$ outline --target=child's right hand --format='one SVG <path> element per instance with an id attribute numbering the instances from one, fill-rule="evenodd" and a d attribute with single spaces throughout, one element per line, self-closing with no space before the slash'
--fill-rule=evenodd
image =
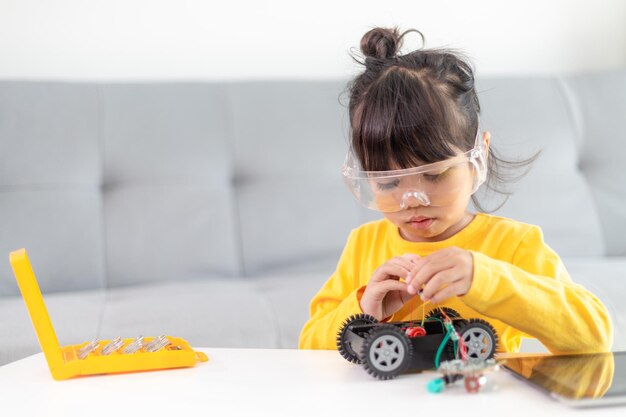
<path id="1" fill-rule="evenodd" d="M 400 281 L 400 278 L 405 278 L 413 267 L 413 261 L 421 258 L 417 255 L 413 254 L 406 254 L 401 256 L 390 259 L 375 270 L 371 277 L 361 298 L 360 302 L 361 310 L 365 313 L 373 316 L 380 321 L 390 316 L 400 309 L 413 295 L 408 293 L 406 283 Z"/>

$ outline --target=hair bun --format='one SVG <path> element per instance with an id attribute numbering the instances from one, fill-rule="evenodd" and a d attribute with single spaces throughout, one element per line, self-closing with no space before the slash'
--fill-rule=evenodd
<path id="1" fill-rule="evenodd" d="M 401 37 L 397 28 L 374 28 L 366 33 L 362 38 L 360 46 L 362 52 L 366 58 L 387 59 L 395 57 L 399 49 Z"/>

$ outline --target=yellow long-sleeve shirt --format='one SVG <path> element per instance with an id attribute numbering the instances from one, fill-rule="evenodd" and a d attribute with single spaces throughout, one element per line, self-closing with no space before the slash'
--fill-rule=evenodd
<path id="1" fill-rule="evenodd" d="M 613 338 L 613 330 L 609 314 L 600 300 L 582 286 L 573 282 L 558 255 L 544 241 L 540 227 L 501 217 L 478 213 L 468 225 L 454 236 L 440 242 L 411 242 L 403 239 L 396 226 L 386 219 L 364 224 L 351 232 L 335 271 L 311 301 L 310 318 L 301 331 L 299 345 L 300 349 L 336 349 L 336 336 L 342 324 L 350 315 L 361 313 L 360 298 L 374 270 L 391 258 L 409 253 L 425 256 L 449 246 L 456 246 L 470 251 L 473 255 L 474 273 L 471 288 L 464 296 L 452 298 L 440 304 L 455 309 L 463 318 L 481 318 L 488 321 L 496 330 L 500 340 L 498 351 L 514 352 L 519 350 L 522 337 L 536 337 L 553 353 L 603 351 L 610 350 Z M 421 318 L 423 309 L 420 297 L 415 297 L 385 321 L 399 321 Z M 426 313 L 436 307 L 427 303 L 425 309 Z"/>

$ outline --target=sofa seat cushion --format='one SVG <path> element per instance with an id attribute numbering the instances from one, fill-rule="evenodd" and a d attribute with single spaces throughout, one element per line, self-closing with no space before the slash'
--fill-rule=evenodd
<path id="1" fill-rule="evenodd" d="M 44 300 L 58 340 L 61 345 L 77 344 L 94 339 L 97 335 L 98 326 L 105 304 L 105 290 L 89 290 L 60 293 L 44 294 Z M 3 341 L 0 350 L 0 366 L 42 351 L 25 304 L 21 296 L 11 296 L 9 297 L 0 297 L 0 327 Z"/>
<path id="2" fill-rule="evenodd" d="M 205 347 L 277 348 L 279 344 L 278 320 L 266 297 L 259 291 L 255 282 L 229 278 L 198 281 L 188 281 L 183 283 L 169 282 L 146 285 L 113 288 L 106 291 L 87 291 L 47 294 L 43 296 L 59 342 L 62 346 L 81 343 L 95 338 L 110 339 L 118 336 L 125 338 L 165 334 L 185 338 L 192 346 Z M 0 300 L 0 326 L 3 330 L 3 346 L 0 350 L 0 364 L 8 363 L 41 351 L 22 297 L 5 297 Z"/>
<path id="3" fill-rule="evenodd" d="M 187 340 L 192 346 L 270 348 L 277 347 L 277 338 L 276 320 L 268 301 L 256 288 L 254 283 L 229 278 L 180 283 L 172 282 L 110 289 L 107 293 L 105 307 L 98 333 L 101 338 L 148 336 L 154 336 L 163 334 L 181 337 Z"/>
<path id="4" fill-rule="evenodd" d="M 312 299 L 326 281 L 332 272 L 297 272 L 289 273 L 286 268 L 278 274 L 260 276 L 257 280 L 258 289 L 270 302 L 274 313 L 277 319 L 277 328 L 279 332 L 279 347 L 297 349 L 300 331 L 309 317 L 309 306 Z M 328 329 L 333 333 L 339 329 Z"/>

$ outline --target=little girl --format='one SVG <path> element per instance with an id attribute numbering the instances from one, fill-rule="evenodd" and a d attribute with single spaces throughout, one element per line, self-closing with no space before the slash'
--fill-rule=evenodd
<path id="1" fill-rule="evenodd" d="M 299 346 L 305 349 L 335 349 L 337 333 L 347 318 L 354 314 L 365 313 L 380 321 L 405 321 L 436 313 L 440 307 L 450 307 L 462 317 L 480 318 L 489 322 L 499 335 L 498 352 L 519 351 L 522 338 L 537 338 L 553 353 L 607 351 L 611 346 L 613 329 L 606 308 L 593 294 L 573 282 L 559 257 L 544 241 L 540 227 L 501 217 L 467 211 L 470 197 L 486 179 L 502 179 L 496 163 L 505 162 L 489 154 L 491 134 L 479 129 L 479 107 L 472 68 L 454 52 L 422 49 L 398 56 L 402 38 L 397 29 L 374 28 L 360 40 L 366 70 L 350 84 L 349 112 L 352 135 L 351 146 L 343 171 L 344 180 L 358 201 L 367 207 L 382 212 L 384 219 L 364 224 L 350 233 L 336 270 L 313 299 L 310 306 L 310 318 L 301 331 Z"/>

